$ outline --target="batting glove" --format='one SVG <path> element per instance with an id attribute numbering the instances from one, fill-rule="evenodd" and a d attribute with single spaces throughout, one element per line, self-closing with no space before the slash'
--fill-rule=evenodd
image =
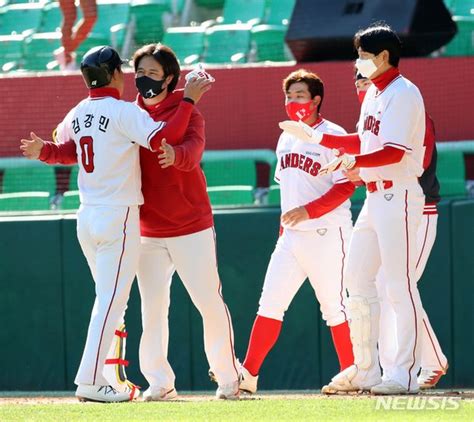
<path id="1" fill-rule="evenodd" d="M 319 170 L 318 175 L 323 176 L 334 172 L 341 169 L 346 170 L 350 170 L 355 166 L 356 162 L 356 158 L 352 155 L 346 154 L 342 151 L 338 149 L 333 149 L 333 152 L 336 157 L 331 161 Z"/>
<path id="2" fill-rule="evenodd" d="M 323 134 L 321 132 L 314 130 L 308 125 L 301 121 L 295 122 L 297 121 L 287 120 L 279 123 L 279 127 L 285 132 L 299 139 L 309 143 L 318 144 L 321 142 Z"/>

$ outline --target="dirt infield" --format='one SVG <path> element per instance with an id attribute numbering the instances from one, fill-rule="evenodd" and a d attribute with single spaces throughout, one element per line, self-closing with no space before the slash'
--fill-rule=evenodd
<path id="1" fill-rule="evenodd" d="M 33 405 L 40 404 L 79 404 L 73 392 L 0 392 L 0 405 L 11 404 Z M 284 399 L 288 400 L 297 399 L 334 400 L 342 399 L 353 400 L 367 400 L 375 397 L 367 393 L 359 394 L 352 394 L 328 396 L 322 394 L 318 391 L 268 391 L 253 395 L 242 395 L 240 399 L 253 401 L 264 400 L 277 400 Z M 434 391 L 422 392 L 418 396 L 424 397 L 457 397 L 463 400 L 474 400 L 474 390 L 432 390 Z M 174 402 L 194 402 L 211 401 L 215 399 L 213 392 L 182 392 Z M 143 401 L 138 398 L 138 402 Z M 87 406 L 87 403 L 82 404 Z"/>

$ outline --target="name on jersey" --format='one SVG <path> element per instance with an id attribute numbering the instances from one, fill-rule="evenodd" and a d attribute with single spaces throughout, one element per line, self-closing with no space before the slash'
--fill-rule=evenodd
<path id="1" fill-rule="evenodd" d="M 281 170 L 288 168 L 297 168 L 313 176 L 317 175 L 321 167 L 320 163 L 307 156 L 303 154 L 295 153 L 288 153 L 281 156 L 280 165 Z"/>
<path id="2" fill-rule="evenodd" d="M 380 126 L 380 120 L 377 119 L 373 116 L 370 115 L 365 118 L 364 125 L 364 131 L 371 131 L 374 135 L 378 135 Z"/>
<path id="3" fill-rule="evenodd" d="M 94 122 L 95 116 L 92 114 L 86 114 L 84 120 L 80 122 L 78 117 L 72 121 L 72 125 L 74 133 L 77 134 L 81 129 L 81 123 L 86 128 L 90 128 Z M 106 133 L 109 122 L 110 119 L 102 115 L 95 121 L 98 121 L 98 127 L 100 131 Z"/>

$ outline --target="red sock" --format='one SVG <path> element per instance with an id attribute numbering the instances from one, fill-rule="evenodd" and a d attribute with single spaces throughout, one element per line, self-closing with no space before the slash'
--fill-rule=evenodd
<path id="1" fill-rule="evenodd" d="M 334 345 L 337 353 L 341 371 L 352 365 L 354 362 L 353 349 L 350 337 L 350 331 L 349 326 L 347 321 L 339 325 L 330 327 L 332 335 Z"/>
<path id="2" fill-rule="evenodd" d="M 272 319 L 257 315 L 253 327 L 250 338 L 246 357 L 243 366 L 254 376 L 258 375 L 261 366 L 265 358 L 276 342 L 281 331 L 282 321 Z"/>

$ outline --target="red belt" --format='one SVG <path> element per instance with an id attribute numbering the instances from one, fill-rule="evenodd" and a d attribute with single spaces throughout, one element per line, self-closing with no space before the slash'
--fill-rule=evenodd
<path id="1" fill-rule="evenodd" d="M 384 180 L 382 181 L 374 182 L 369 182 L 365 185 L 369 193 L 372 193 L 382 189 L 383 190 L 389 189 L 389 188 L 393 187 L 393 182 L 389 180 Z"/>

